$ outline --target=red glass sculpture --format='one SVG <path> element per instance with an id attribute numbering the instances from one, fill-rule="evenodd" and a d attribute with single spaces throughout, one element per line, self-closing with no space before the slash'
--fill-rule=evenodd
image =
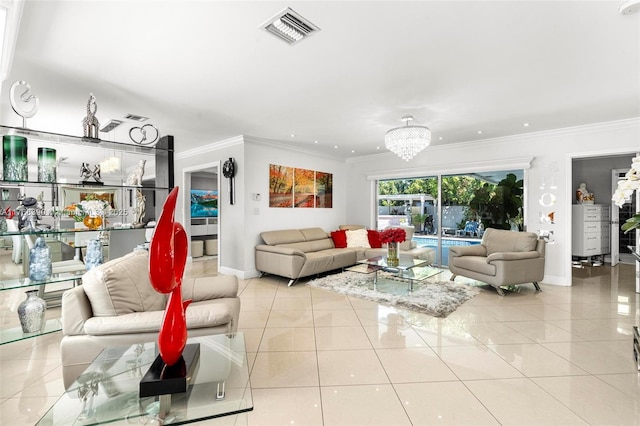
<path id="1" fill-rule="evenodd" d="M 186 232 L 181 224 L 174 221 L 174 215 L 179 187 L 175 187 L 168 196 L 164 204 L 150 245 L 149 268 L 149 276 L 151 284 L 156 291 L 169 295 L 158 337 L 160 356 L 166 365 L 171 366 L 178 362 L 185 347 L 187 339 L 187 332 L 185 311 L 192 300 L 182 301 L 181 286 L 188 252 Z"/>

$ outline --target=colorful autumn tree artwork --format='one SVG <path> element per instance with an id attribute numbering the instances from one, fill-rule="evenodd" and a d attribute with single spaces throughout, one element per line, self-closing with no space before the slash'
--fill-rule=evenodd
<path id="1" fill-rule="evenodd" d="M 312 170 L 295 168 L 294 173 L 294 207 L 299 208 L 311 208 L 315 207 L 315 172 Z"/>
<path id="2" fill-rule="evenodd" d="M 293 168 L 279 165 L 270 164 L 269 169 L 269 207 L 293 207 L 293 176 L 294 178 Z"/>
<path id="3" fill-rule="evenodd" d="M 316 208 L 332 208 L 332 187 L 333 183 L 332 179 L 333 175 L 331 173 L 321 172 L 317 171 L 315 180 L 316 192 Z"/>

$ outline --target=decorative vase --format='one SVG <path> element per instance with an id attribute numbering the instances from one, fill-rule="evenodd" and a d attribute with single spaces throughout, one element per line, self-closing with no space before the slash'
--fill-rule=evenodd
<path id="1" fill-rule="evenodd" d="M 28 181 L 28 168 L 27 145 L 27 140 L 25 137 L 12 135 L 3 135 L 3 179 L 6 181 Z"/>
<path id="2" fill-rule="evenodd" d="M 399 263 L 399 259 L 398 255 L 399 251 L 399 243 L 397 242 L 390 242 L 388 243 L 387 244 L 387 264 L 390 266 L 397 266 Z"/>
<path id="3" fill-rule="evenodd" d="M 90 216 L 88 215 L 84 217 L 83 222 L 89 229 L 95 230 L 99 229 L 103 222 L 103 221 L 102 217 L 98 216 Z"/>
<path id="4" fill-rule="evenodd" d="M 40 147 L 37 154 L 38 166 L 38 182 L 55 183 L 56 181 L 56 150 L 51 148 Z"/>
<path id="5" fill-rule="evenodd" d="M 36 281 L 43 281 L 48 279 L 52 274 L 52 265 L 51 261 L 50 250 L 46 243 L 42 237 L 38 237 L 35 242 L 34 246 L 30 249 L 29 260 L 29 279 Z"/>
<path id="6" fill-rule="evenodd" d="M 30 290 L 26 292 L 27 297 L 24 301 L 20 303 L 17 310 L 22 329 L 24 333 L 32 333 L 40 331 L 43 327 L 45 320 L 46 306 L 46 301 L 39 297 L 38 296 L 38 290 Z"/>
<path id="7" fill-rule="evenodd" d="M 86 270 L 90 270 L 99 265 L 103 263 L 102 242 L 98 239 L 92 239 L 87 242 L 87 249 L 85 258 L 85 262 Z"/>

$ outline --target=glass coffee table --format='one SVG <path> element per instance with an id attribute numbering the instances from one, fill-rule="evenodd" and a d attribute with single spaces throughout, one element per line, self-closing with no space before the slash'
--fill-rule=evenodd
<path id="1" fill-rule="evenodd" d="M 200 343 L 200 357 L 197 370 L 193 376 L 186 393 L 171 394 L 169 412 L 164 416 L 160 416 L 160 397 L 139 397 L 139 382 L 159 353 L 155 342 L 105 349 L 86 370 L 66 391 L 36 425 L 96 425 L 108 423 L 113 424 L 183 424 L 252 411 L 253 405 L 243 333 L 237 333 L 233 336 L 219 335 L 190 338 L 187 344 Z"/>
<path id="2" fill-rule="evenodd" d="M 429 261 L 408 256 L 400 255 L 398 264 L 390 265 L 385 256 L 379 256 L 358 261 L 356 265 L 345 270 L 362 273 L 373 274 L 373 290 L 386 292 L 396 294 L 400 294 L 414 291 L 414 283 L 423 281 L 429 278 L 438 275 L 444 270 L 429 266 Z M 377 274 L 380 271 L 391 273 L 391 279 L 382 278 Z M 403 285 L 398 284 L 406 284 L 406 291 Z"/>

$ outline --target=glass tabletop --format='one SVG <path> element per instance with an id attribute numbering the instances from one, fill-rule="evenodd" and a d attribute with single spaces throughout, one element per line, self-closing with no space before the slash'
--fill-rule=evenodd
<path id="1" fill-rule="evenodd" d="M 126 424 L 133 423 L 183 424 L 251 411 L 253 405 L 243 333 L 237 333 L 232 336 L 218 335 L 190 338 L 187 344 L 200 343 L 200 357 L 198 366 L 187 392 L 172 394 L 169 414 L 162 420 L 158 418 L 159 397 L 139 397 L 139 382 L 159 353 L 155 342 L 105 349 L 89 367 L 67 390 L 36 425 L 95 425 L 121 421 Z M 215 398 L 220 394 L 221 384 L 224 391 L 224 398 Z"/>
<path id="2" fill-rule="evenodd" d="M 415 258 L 405 255 L 399 255 L 399 261 L 397 265 L 389 265 L 387 262 L 387 257 L 383 256 L 379 256 L 358 261 L 357 263 L 364 264 L 372 266 L 377 266 L 383 269 L 396 270 L 408 270 L 415 267 L 420 266 L 426 266 L 430 263 L 427 260 Z"/>

